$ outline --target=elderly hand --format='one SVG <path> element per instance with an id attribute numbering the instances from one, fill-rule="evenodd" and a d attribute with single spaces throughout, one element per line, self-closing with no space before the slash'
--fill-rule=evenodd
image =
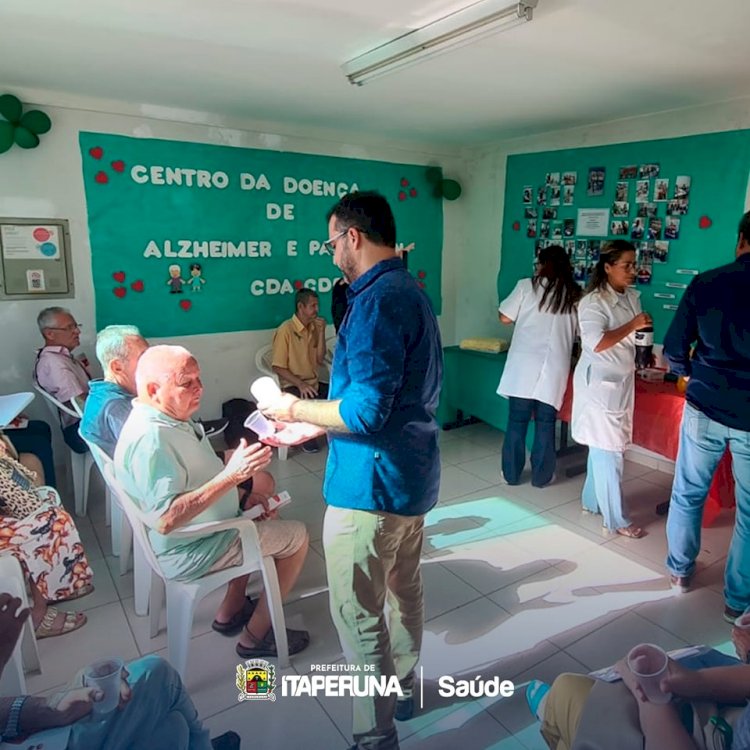
<path id="1" fill-rule="evenodd" d="M 636 677 L 628 665 L 627 658 L 622 658 L 616 663 L 615 668 L 621 677 L 625 685 L 639 702 L 647 702 L 648 699 L 640 686 Z"/>
<path id="2" fill-rule="evenodd" d="M 65 726 L 77 721 L 91 713 L 94 703 L 103 699 L 102 691 L 97 688 L 88 686 L 70 690 L 62 695 L 56 704 L 49 704 L 59 715 L 59 726 Z M 132 696 L 132 690 L 128 682 L 129 673 L 124 666 L 121 673 L 120 693 L 118 709 L 122 709 L 130 700 Z"/>
<path id="3" fill-rule="evenodd" d="M 259 443 L 248 444 L 246 440 L 242 438 L 238 447 L 227 461 L 225 468 L 226 474 L 231 477 L 236 485 L 250 478 L 270 464 L 272 455 L 271 449 Z"/>
<path id="4" fill-rule="evenodd" d="M 264 508 L 264 512 L 254 520 L 262 520 L 276 519 L 278 516 L 278 510 L 270 511 L 269 506 L 268 499 L 259 495 L 252 495 L 247 498 L 244 510 L 249 510 L 252 506 L 260 505 Z"/>
<path id="5" fill-rule="evenodd" d="M 750 630 L 742 629 L 733 626 L 731 637 L 733 643 L 735 647 L 738 658 L 745 663 L 749 663 L 750 651 Z"/>
<path id="6" fill-rule="evenodd" d="M 270 402 L 258 404 L 258 408 L 263 414 L 272 419 L 284 422 L 291 422 L 296 421 L 292 413 L 294 406 L 300 399 L 289 393 L 283 392 L 276 398 Z"/>

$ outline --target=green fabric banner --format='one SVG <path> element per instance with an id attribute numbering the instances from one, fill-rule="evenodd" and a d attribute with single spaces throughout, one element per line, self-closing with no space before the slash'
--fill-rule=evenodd
<path id="1" fill-rule="evenodd" d="M 91 247 L 97 328 L 116 323 L 138 325 L 144 335 L 158 337 L 274 328 L 294 312 L 293 295 L 297 288 L 305 285 L 320 292 L 322 314 L 330 321 L 330 288 L 340 274 L 322 244 L 328 237 L 325 215 L 341 196 L 354 190 L 377 190 L 388 199 L 396 217 L 398 248 L 414 243 L 407 266 L 429 296 L 437 314 L 441 312 L 442 200 L 434 196 L 424 166 L 411 165 L 81 132 L 80 141 Z"/>

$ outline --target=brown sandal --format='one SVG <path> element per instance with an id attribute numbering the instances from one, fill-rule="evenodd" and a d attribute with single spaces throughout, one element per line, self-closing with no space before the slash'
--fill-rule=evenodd
<path id="1" fill-rule="evenodd" d="M 616 529 L 616 534 L 629 538 L 637 539 L 641 538 L 645 535 L 645 531 L 641 528 L 632 524 L 627 527 Z"/>
<path id="2" fill-rule="evenodd" d="M 80 628 L 87 623 L 87 616 L 83 613 L 69 612 L 61 612 L 54 607 L 48 607 L 43 619 L 35 629 L 36 638 L 40 639 L 62 635 L 71 632 Z M 55 621 L 58 615 L 63 613 L 64 617 L 61 625 L 55 626 Z"/>

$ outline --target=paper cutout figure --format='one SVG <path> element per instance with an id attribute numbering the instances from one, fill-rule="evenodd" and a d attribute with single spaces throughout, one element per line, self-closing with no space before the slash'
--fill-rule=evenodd
<path id="1" fill-rule="evenodd" d="M 179 294 L 183 293 L 182 286 L 186 283 L 184 279 L 181 278 L 181 270 L 180 266 L 176 264 L 171 264 L 169 268 L 170 279 L 166 283 L 170 288 L 170 294 Z"/>
<path id="2" fill-rule="evenodd" d="M 200 292 L 202 289 L 202 285 L 206 283 L 206 281 L 202 276 L 202 267 L 200 263 L 194 263 L 189 266 L 190 275 L 191 277 L 187 282 L 192 292 Z"/>

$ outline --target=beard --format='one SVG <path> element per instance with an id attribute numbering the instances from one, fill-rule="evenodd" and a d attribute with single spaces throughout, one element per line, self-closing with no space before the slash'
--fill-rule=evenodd
<path id="1" fill-rule="evenodd" d="M 348 284 L 352 284 L 358 277 L 355 260 L 349 249 L 347 240 L 341 252 L 341 257 L 338 266 L 341 272 Z"/>

